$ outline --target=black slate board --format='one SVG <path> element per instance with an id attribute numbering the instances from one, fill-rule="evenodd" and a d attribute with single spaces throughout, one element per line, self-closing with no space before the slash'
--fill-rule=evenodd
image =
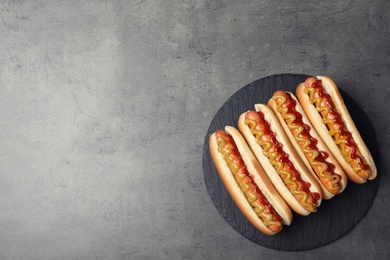
<path id="1" fill-rule="evenodd" d="M 255 103 L 266 103 L 276 90 L 281 89 L 295 93 L 296 86 L 307 78 L 307 75 L 293 74 L 279 74 L 266 77 L 253 82 L 242 88 L 229 98 L 221 107 L 210 124 L 205 140 L 203 150 L 203 167 L 205 183 L 210 196 L 215 206 L 223 218 L 240 234 L 253 242 L 271 249 L 290 251 L 297 251 L 313 249 L 330 243 L 342 237 L 352 230 L 366 214 L 371 206 L 378 190 L 380 172 L 375 180 L 362 185 L 349 182 L 344 192 L 330 200 L 324 200 L 316 213 L 304 217 L 294 213 L 292 225 L 284 227 L 282 232 L 273 236 L 266 236 L 253 227 L 242 214 L 230 197 L 221 181 L 212 161 L 208 145 L 209 136 L 218 129 L 223 129 L 226 125 L 237 126 L 238 117 L 244 112 L 254 108 Z M 352 98 L 343 91 L 341 86 L 340 91 L 355 123 L 372 154 L 379 171 L 379 151 L 378 144 L 373 126 L 364 112 Z"/>

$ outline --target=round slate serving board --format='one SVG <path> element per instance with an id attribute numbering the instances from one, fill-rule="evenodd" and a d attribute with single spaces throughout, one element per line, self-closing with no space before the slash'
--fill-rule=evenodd
<path id="1" fill-rule="evenodd" d="M 266 77 L 253 82 L 242 88 L 229 98 L 221 107 L 210 124 L 205 140 L 203 151 L 203 167 L 205 183 L 210 196 L 215 206 L 221 215 L 235 230 L 248 239 L 260 245 L 277 250 L 294 251 L 308 250 L 328 244 L 342 237 L 352 230 L 367 213 L 372 204 L 379 186 L 379 173 L 377 178 L 362 185 L 349 182 L 343 193 L 329 200 L 324 200 L 316 213 L 304 217 L 294 213 L 292 224 L 284 227 L 282 232 L 273 236 L 267 236 L 255 229 L 243 215 L 232 200 L 221 181 L 212 161 L 208 145 L 209 136 L 218 129 L 224 129 L 225 125 L 237 126 L 237 121 L 240 115 L 249 109 L 253 110 L 256 103 L 266 103 L 277 89 L 295 92 L 296 87 L 307 78 L 307 75 L 293 74 L 279 74 Z M 343 98 L 355 123 L 373 156 L 379 171 L 379 151 L 378 144 L 373 126 L 364 112 L 353 99 L 340 89 Z"/>

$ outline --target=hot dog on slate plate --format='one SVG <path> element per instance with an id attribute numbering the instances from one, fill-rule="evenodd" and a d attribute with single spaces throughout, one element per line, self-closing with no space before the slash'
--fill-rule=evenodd
<path id="1" fill-rule="evenodd" d="M 290 142 L 273 111 L 267 105 L 261 104 L 255 104 L 256 111 L 250 110 L 240 115 L 238 122 L 238 127 L 256 157 L 279 193 L 295 213 L 305 216 L 316 211 L 322 200 L 322 191 L 317 181 L 307 168 L 298 155 Z"/>
<path id="2" fill-rule="evenodd" d="M 280 90 L 275 92 L 273 96 L 268 102 L 268 106 L 272 108 L 284 130 L 298 154 L 311 172 L 317 179 L 321 187 L 324 199 L 329 199 L 340 193 L 345 189 L 347 182 L 347 178 L 342 168 L 314 129 L 295 96 L 290 92 L 285 92 Z"/>
<path id="3" fill-rule="evenodd" d="M 290 225 L 292 220 L 292 212 L 286 203 L 275 189 L 240 133 L 236 128 L 227 125 L 224 130 L 218 130 L 211 135 L 209 139 L 209 143 L 210 153 L 221 179 L 230 195 L 238 207 L 248 220 L 259 230 L 267 235 L 274 235 L 282 230 L 283 224 Z"/>
<path id="4" fill-rule="evenodd" d="M 322 76 L 310 77 L 303 83 L 298 86 L 296 91 L 296 95 L 307 116 L 319 135 L 342 167 L 350 180 L 357 183 L 365 183 L 367 179 L 372 181 L 377 175 L 377 170 L 373 159 L 368 149 L 356 127 L 344 103 L 344 101 L 335 83 L 330 78 Z"/>

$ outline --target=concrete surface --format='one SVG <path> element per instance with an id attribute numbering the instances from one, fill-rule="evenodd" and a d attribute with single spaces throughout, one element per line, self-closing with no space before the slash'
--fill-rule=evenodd
<path id="1" fill-rule="evenodd" d="M 390 42 L 390 6 L 386 0 L 368 1 L 270 1 L 197 0 L 171 1 L 140 0 L 134 1 L 19 1 L 0 1 L 0 259 L 280 259 L 326 259 L 335 257 L 345 259 L 384 259 L 390 257 L 390 227 L 386 207 L 390 198 L 389 158 L 390 152 L 389 64 Z M 350 234 L 327 246 L 306 252 L 280 252 L 261 247 L 240 236 L 220 216 L 211 202 L 204 184 L 201 160 L 204 137 L 213 116 L 226 99 L 243 86 L 259 78 L 278 73 L 299 73 L 328 75 L 336 80 L 366 112 L 374 124 L 381 146 L 381 184 L 373 206 L 366 217 Z"/>

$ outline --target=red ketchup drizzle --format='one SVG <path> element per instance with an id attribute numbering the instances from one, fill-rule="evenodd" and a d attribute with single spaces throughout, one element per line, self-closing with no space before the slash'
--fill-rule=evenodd
<path id="1" fill-rule="evenodd" d="M 347 129 L 344 123 L 341 118 L 341 116 L 337 111 L 333 102 L 330 95 L 326 93 L 325 92 L 322 86 L 322 81 L 317 79 L 317 80 L 312 83 L 311 87 L 315 88 L 319 97 L 323 98 L 323 100 L 330 109 L 329 112 L 332 116 L 335 124 L 339 125 L 339 129 L 338 130 L 339 134 L 345 137 L 346 145 L 351 148 L 350 157 L 353 159 L 359 158 L 359 164 L 360 168 L 364 170 L 368 170 L 369 166 L 363 162 L 365 162 L 365 161 L 362 157 L 357 154 L 357 148 L 356 144 L 352 138 L 351 134 Z"/>
<path id="2" fill-rule="evenodd" d="M 289 114 L 293 114 L 296 118 L 294 122 L 294 124 L 303 126 L 303 131 L 299 134 L 303 137 L 302 138 L 308 139 L 312 142 L 307 147 L 312 150 L 318 150 L 319 154 L 315 159 L 315 161 L 319 162 L 324 163 L 326 164 L 330 172 L 334 171 L 335 167 L 334 165 L 324 160 L 330 156 L 324 151 L 320 151 L 317 147 L 318 140 L 312 136 L 311 137 L 310 130 L 310 126 L 309 126 L 302 121 L 302 114 L 295 110 L 296 105 L 296 101 L 293 99 L 289 93 L 285 93 L 288 95 L 290 102 L 286 107 L 288 108 L 288 112 Z"/>
<path id="3" fill-rule="evenodd" d="M 241 155 L 238 150 L 237 146 L 233 139 L 231 135 L 222 130 L 216 130 L 216 138 L 222 138 L 226 141 L 225 147 L 227 146 L 233 151 L 229 156 L 233 159 L 233 163 L 240 168 L 240 173 L 248 177 L 246 183 L 250 183 L 253 185 L 249 192 L 257 195 L 259 203 L 265 207 L 263 212 L 267 214 L 271 214 L 273 217 L 272 221 L 277 221 L 282 222 L 281 218 L 276 212 L 273 207 L 266 198 L 255 183 L 252 176 L 248 171 L 243 160 Z"/>
<path id="4" fill-rule="evenodd" d="M 311 193 L 309 189 L 311 185 L 311 184 L 307 182 L 302 179 L 300 173 L 297 171 L 292 162 L 289 158 L 289 155 L 283 151 L 282 147 L 283 147 L 281 143 L 276 139 L 276 133 L 272 131 L 271 132 L 270 126 L 266 120 L 264 119 L 264 115 L 260 110 L 258 113 L 265 127 L 262 130 L 264 131 L 264 135 L 269 135 L 275 151 L 279 154 L 281 155 L 280 160 L 284 165 L 287 164 L 289 169 L 292 173 L 292 180 L 302 184 L 300 190 L 305 192 L 310 195 L 311 194 L 312 194 L 314 201 L 314 205 L 320 198 L 320 194 L 315 192 Z"/>

